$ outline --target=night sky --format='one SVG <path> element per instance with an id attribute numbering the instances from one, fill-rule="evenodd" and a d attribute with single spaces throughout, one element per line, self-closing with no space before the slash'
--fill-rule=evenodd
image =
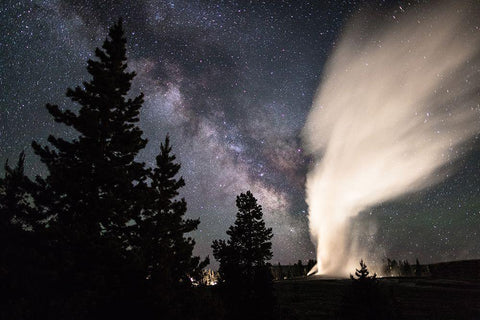
<path id="1" fill-rule="evenodd" d="M 109 28 L 119 17 L 123 18 L 128 44 L 129 67 L 137 72 L 131 94 L 145 93 L 140 125 L 149 143 L 138 159 L 152 165 L 166 132 L 170 134 L 174 151 L 181 165 L 186 185 L 182 193 L 188 204 L 188 216 L 202 220 L 199 229 L 192 235 L 196 240 L 196 254 L 212 256 L 210 246 L 213 239 L 224 238 L 226 229 L 233 223 L 236 211 L 235 196 L 250 189 L 263 207 L 266 223 L 274 229 L 272 262 L 290 263 L 298 260 L 315 258 L 315 249 L 310 240 L 304 188 L 306 174 L 313 161 L 303 150 L 301 132 L 322 76 L 322 70 L 340 35 L 345 21 L 359 10 L 367 3 L 360 1 L 199 1 L 189 0 L 89 1 L 13 1 L 5 0 L 0 6 L 0 161 L 15 160 L 21 150 L 27 150 L 27 173 L 32 176 L 46 172 L 29 147 L 33 139 L 45 144 L 48 133 L 74 138 L 75 132 L 55 123 L 45 108 L 46 103 L 54 103 L 76 110 L 65 96 L 66 89 L 89 79 L 85 62 L 93 56 L 94 49 L 103 43 Z M 432 189 L 411 195 L 366 211 L 352 221 L 352 226 L 364 230 L 363 239 L 389 257 L 429 262 L 480 257 L 480 144 L 476 139 L 463 148 L 465 156 L 453 165 L 458 169 L 447 180 Z M 392 20 L 419 6 L 401 1 L 378 2 L 368 1 L 369 8 Z"/>

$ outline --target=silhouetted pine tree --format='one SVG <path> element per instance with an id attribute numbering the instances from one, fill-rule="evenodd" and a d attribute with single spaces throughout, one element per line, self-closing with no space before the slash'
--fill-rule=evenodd
<path id="1" fill-rule="evenodd" d="M 373 276 L 369 276 L 369 272 L 367 266 L 363 261 L 363 258 L 360 262 L 360 269 L 356 269 L 355 274 L 355 278 L 354 276 L 350 274 L 350 277 L 353 282 L 362 285 L 370 284 L 374 284 L 377 282 L 376 275 L 375 273 Z"/>
<path id="2" fill-rule="evenodd" d="M 57 223 L 71 232 L 83 225 L 93 237 L 111 235 L 112 238 L 120 238 L 125 241 L 125 225 L 133 216 L 129 209 L 134 196 L 132 192 L 136 183 L 145 178 L 144 164 L 134 161 L 138 152 L 145 147 L 147 141 L 141 137 L 142 132 L 136 125 L 143 100 L 142 94 L 132 99 L 127 97 L 135 72 L 127 72 L 126 44 L 121 19 L 111 29 L 101 49 L 97 48 L 95 54 L 98 60 L 88 60 L 87 70 L 92 77 L 91 81 L 83 83 L 83 87 L 78 86 L 74 89 L 67 89 L 67 96 L 79 106 L 78 111 L 62 110 L 56 105 L 47 104 L 47 109 L 57 122 L 73 128 L 79 133 L 79 137 L 70 141 L 50 135 L 48 140 L 54 149 L 33 142 L 32 146 L 48 169 L 49 174 L 44 183 L 51 196 L 51 201 L 48 205 Z"/>
<path id="3" fill-rule="evenodd" d="M 195 243 L 191 237 L 186 237 L 186 234 L 196 229 L 199 223 L 199 219 L 183 219 L 187 209 L 184 198 L 178 198 L 180 189 L 185 185 L 183 178 L 176 178 L 181 166 L 175 162 L 176 157 L 172 153 L 168 134 L 164 142 L 160 146 L 160 152 L 156 158 L 156 166 L 150 173 L 149 177 L 151 181 L 145 192 L 149 195 L 147 208 L 137 220 L 138 232 L 138 250 L 142 253 L 145 263 L 145 277 L 149 279 L 149 283 L 158 290 L 154 298 L 158 301 L 157 295 L 162 295 L 162 302 L 171 306 L 187 298 L 178 296 L 183 288 L 191 287 L 191 277 L 200 279 L 202 269 L 209 263 L 208 258 L 201 262 L 199 258 L 192 256 Z M 186 312 L 193 310 L 182 310 Z"/>
<path id="4" fill-rule="evenodd" d="M 356 269 L 355 276 L 351 275 L 352 285 L 347 291 L 345 297 L 344 295 L 343 303 L 337 315 L 340 319 L 395 319 L 396 315 L 393 311 L 392 301 L 383 296 L 378 284 L 378 280 L 375 273 L 372 277 L 366 265 L 362 259 L 360 262 L 360 269 Z"/>
<path id="5" fill-rule="evenodd" d="M 127 72 L 126 44 L 121 19 L 111 29 L 101 49 L 97 48 L 95 52 L 97 60 L 88 60 L 87 70 L 92 77 L 90 81 L 67 91 L 67 95 L 75 104 L 77 111 L 63 110 L 56 105 L 47 104 L 47 109 L 56 121 L 76 130 L 79 136 L 71 141 L 49 135 L 48 140 L 53 148 L 33 142 L 32 147 L 49 171 L 46 178 L 37 177 L 37 184 L 42 191 L 37 198 L 39 208 L 52 218 L 48 228 L 51 250 L 56 256 L 59 273 L 57 280 L 58 317 L 86 317 L 100 310 L 113 310 L 113 304 L 122 304 L 121 299 L 126 298 L 131 290 L 129 279 L 137 274 L 129 268 L 132 260 L 126 260 L 130 243 L 132 225 L 127 223 L 140 214 L 140 206 L 135 205 L 138 195 L 137 188 L 146 178 L 145 164 L 135 161 L 135 157 L 148 141 L 142 137 L 142 132 L 136 125 L 143 100 L 142 94 L 132 99 L 127 97 L 135 72 Z"/>
<path id="6" fill-rule="evenodd" d="M 227 303 L 231 308 L 230 316 L 234 318 L 265 318 L 271 316 L 271 306 L 273 302 L 271 282 L 272 278 L 267 262 L 272 256 L 272 245 L 271 240 L 273 236 L 272 229 L 266 227 L 263 218 L 262 208 L 250 191 L 238 195 L 236 203 L 238 210 L 234 224 L 227 229 L 228 240 L 214 240 L 212 245 L 214 258 L 220 262 L 219 272 L 227 292 L 226 296 L 231 299 Z"/>
<path id="7" fill-rule="evenodd" d="M 254 266 L 261 266 L 265 265 L 267 260 L 271 259 L 272 255 L 271 247 L 272 247 L 271 239 L 273 236 L 271 228 L 266 228 L 263 218 L 262 207 L 258 205 L 256 200 L 250 191 L 238 195 L 236 202 L 238 210 L 234 224 L 226 232 L 229 237 L 228 241 L 222 240 L 214 240 L 212 245 L 214 257 L 220 262 L 220 274 L 225 281 L 229 281 L 233 278 L 238 278 L 239 274 L 238 271 L 248 279 L 253 279 Z M 229 274 L 229 270 L 233 265 L 237 265 L 242 270 L 236 270 L 233 274 Z"/>

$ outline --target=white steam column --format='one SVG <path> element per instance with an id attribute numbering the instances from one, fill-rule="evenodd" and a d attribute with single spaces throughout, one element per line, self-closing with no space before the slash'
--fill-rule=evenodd
<path id="1" fill-rule="evenodd" d="M 378 25 L 372 30 L 360 16 L 350 23 L 328 62 L 325 73 L 303 131 L 306 148 L 318 160 L 307 176 L 306 189 L 311 237 L 317 247 L 317 273 L 339 275 L 351 273 L 361 257 L 368 259 L 363 247 L 349 233 L 349 220 L 361 211 L 385 201 L 428 187 L 440 181 L 455 159 L 461 144 L 466 142 L 479 131 L 479 62 L 478 58 L 480 31 L 468 22 L 473 21 L 478 8 L 458 8 L 451 5 L 427 16 L 418 9 L 416 13 L 406 13 L 379 27 L 378 19 L 370 17 Z M 363 31 L 357 29 L 359 25 L 365 27 Z"/>

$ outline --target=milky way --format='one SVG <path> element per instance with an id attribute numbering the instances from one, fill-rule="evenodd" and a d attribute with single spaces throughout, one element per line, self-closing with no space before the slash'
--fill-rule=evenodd
<path id="1" fill-rule="evenodd" d="M 168 131 L 186 183 L 182 194 L 188 203 L 188 216 L 200 218 L 201 224 L 193 236 L 197 242 L 196 253 L 203 256 L 211 254 L 210 245 L 213 239 L 225 237 L 225 231 L 235 218 L 235 195 L 250 189 L 263 206 L 266 221 L 274 230 L 274 262 L 286 263 L 315 257 L 315 248 L 309 238 L 304 189 L 306 171 L 313 163 L 303 150 L 300 134 L 322 75 L 324 64 L 335 45 L 345 21 L 364 6 L 358 2 L 338 2 L 317 4 L 280 1 L 250 4 L 246 1 L 46 1 L 2 1 L 0 9 L 0 161 L 16 158 L 20 150 L 27 149 L 28 175 L 44 174 L 44 169 L 28 147 L 33 139 L 44 143 L 49 133 L 73 138 L 75 133 L 54 123 L 43 105 L 48 102 L 75 109 L 64 96 L 66 89 L 89 79 L 85 69 L 87 59 L 92 57 L 94 48 L 102 44 L 109 26 L 119 17 L 123 17 L 128 43 L 129 67 L 137 72 L 132 93 L 145 92 L 145 101 L 140 124 L 149 143 L 139 159 L 152 165 L 160 143 Z M 353 224 L 364 231 L 368 241 L 382 247 L 389 257 L 427 261 L 480 257 L 480 240 L 479 153 L 474 145 L 464 152 L 470 156 L 461 162 L 459 171 L 433 190 L 384 204 L 358 216 Z M 406 10 L 416 10 L 415 5 L 403 9 L 397 2 L 370 4 L 371 8 L 388 19 L 395 19 Z"/>

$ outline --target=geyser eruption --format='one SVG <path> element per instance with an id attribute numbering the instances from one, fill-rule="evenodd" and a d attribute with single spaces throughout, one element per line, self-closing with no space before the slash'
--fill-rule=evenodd
<path id="1" fill-rule="evenodd" d="M 427 16 L 423 13 L 404 14 L 379 27 L 378 19 L 370 17 L 376 24 L 373 29 L 359 16 L 349 25 L 329 61 L 303 132 L 306 148 L 318 160 L 307 176 L 306 189 L 311 237 L 317 247 L 318 273 L 346 275 L 353 270 L 361 257 L 368 258 L 363 249 L 349 234 L 349 220 L 363 210 L 408 193 L 420 190 L 440 181 L 444 175 L 441 171 L 446 170 L 458 155 L 459 147 L 478 132 L 478 85 L 479 76 L 478 65 L 479 29 L 468 25 L 469 18 L 475 17 L 472 8 L 456 8 L 449 6 Z M 357 30 L 360 24 L 370 31 Z"/>

